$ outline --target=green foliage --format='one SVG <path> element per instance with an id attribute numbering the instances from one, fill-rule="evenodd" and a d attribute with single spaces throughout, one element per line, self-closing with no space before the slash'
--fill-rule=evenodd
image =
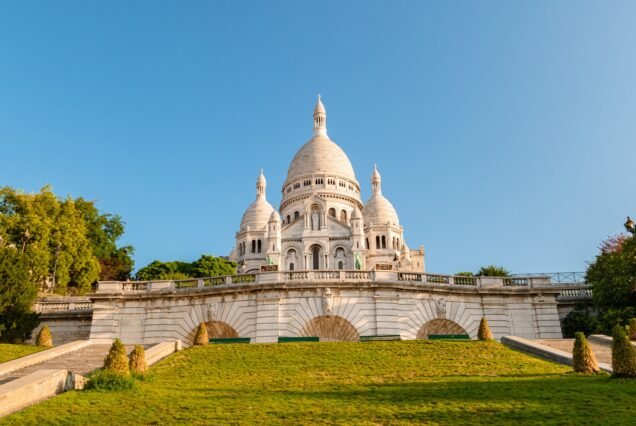
<path id="1" fill-rule="evenodd" d="M 69 293 L 84 293 L 90 290 L 93 283 L 98 279 L 128 279 L 133 268 L 131 247 L 117 247 L 116 242 L 123 232 L 124 225 L 120 217 L 100 213 L 92 203 L 81 198 L 74 200 L 72 198 L 60 199 L 53 194 L 51 188 L 46 186 L 37 194 L 25 194 L 9 187 L 0 188 L 0 235 L 5 246 L 13 247 L 25 256 L 32 281 L 44 289 L 54 285 L 53 291 L 62 294 Z"/>
<path id="2" fill-rule="evenodd" d="M 573 368 L 575 372 L 586 373 L 594 373 L 600 371 L 596 358 L 583 333 L 577 332 L 575 335 L 575 340 L 573 350 Z"/>
<path id="3" fill-rule="evenodd" d="M 209 342 L 209 338 L 207 329 L 206 324 L 202 322 L 198 327 L 194 338 L 193 344 L 199 346 L 203 346 L 208 344 Z"/>
<path id="4" fill-rule="evenodd" d="M 227 260 L 223 258 L 207 255 L 202 255 L 199 259 L 191 263 L 180 261 L 164 262 L 156 260 L 139 270 L 136 275 L 137 279 L 142 281 L 159 280 L 173 280 L 226 275 L 232 275 L 236 273 L 236 263 Z"/>
<path id="5" fill-rule="evenodd" d="M 562 321 L 562 330 L 564 338 L 574 338 L 576 332 L 582 332 L 586 336 L 599 332 L 600 326 L 599 318 L 588 304 L 579 303 L 575 307 Z"/>
<path id="6" fill-rule="evenodd" d="M 476 275 L 478 276 L 495 277 L 506 277 L 510 276 L 510 272 L 506 269 L 500 266 L 496 265 L 489 265 L 480 268 Z"/>
<path id="7" fill-rule="evenodd" d="M 124 345 L 119 339 L 115 339 L 104 361 L 104 369 L 114 374 L 126 376 L 130 375 L 129 362 Z"/>
<path id="8" fill-rule="evenodd" d="M 6 246 L 3 241 L 0 245 L 0 341 L 12 343 L 21 342 L 30 338 L 33 330 L 39 323 L 38 315 L 30 310 L 37 297 L 37 286 L 29 269 L 30 265 L 26 256 L 18 251 L 16 247 Z"/>
<path id="9" fill-rule="evenodd" d="M 599 307 L 619 309 L 636 306 L 636 237 L 631 237 L 623 240 L 621 244 L 611 249 L 602 250 L 595 260 L 588 268 L 586 274 L 586 281 L 592 286 L 595 305 Z M 621 322 L 626 322 L 627 318 Z"/>
<path id="10" fill-rule="evenodd" d="M 185 424 L 353 424 L 416 424 L 469 425 L 552 424 L 556 425 L 601 424 L 632 424 L 634 419 L 634 399 L 636 395 L 636 380 L 615 380 L 604 374 L 592 375 L 572 374 L 571 367 L 550 362 L 509 349 L 495 342 L 449 341 L 397 341 L 364 343 L 307 343 L 235 345 L 212 345 L 185 350 L 172 355 L 152 367 L 153 380 L 136 381 L 134 390 L 119 392 L 67 392 L 2 419 L 0 425 L 35 424 L 87 425 L 106 418 L 108 424 L 153 424 L 162 425 Z"/>
<path id="11" fill-rule="evenodd" d="M 480 323 L 478 331 L 478 339 L 482 341 L 494 340 L 491 330 L 485 317 L 481 317 Z"/>
<path id="12" fill-rule="evenodd" d="M 147 371 L 147 365 L 145 357 L 145 352 L 144 347 L 140 345 L 136 345 L 130 355 L 129 360 L 129 366 L 130 370 L 133 375 L 138 376 L 144 375 Z"/>
<path id="13" fill-rule="evenodd" d="M 128 390 L 134 388 L 134 378 L 129 375 L 118 374 L 109 370 L 99 370 L 89 376 L 89 380 L 85 388 L 87 390 L 108 391 Z"/>
<path id="14" fill-rule="evenodd" d="M 621 377 L 636 378 L 636 350 L 630 342 L 625 332 L 625 328 L 616 324 L 612 334 L 613 339 L 612 348 L 612 365 L 613 375 L 616 377 Z"/>
<path id="15" fill-rule="evenodd" d="M 52 347 L 53 345 L 53 341 L 51 333 L 49 328 L 48 325 L 44 325 L 39 332 L 36 340 L 36 344 L 37 346 L 46 347 Z"/>
<path id="16" fill-rule="evenodd" d="M 472 277 L 475 275 L 471 272 L 459 272 L 454 275 L 456 276 L 463 276 L 468 277 Z"/>
<path id="17" fill-rule="evenodd" d="M 630 340 L 635 341 L 636 341 L 636 318 L 632 318 L 630 321 L 628 331 L 628 336 Z"/>

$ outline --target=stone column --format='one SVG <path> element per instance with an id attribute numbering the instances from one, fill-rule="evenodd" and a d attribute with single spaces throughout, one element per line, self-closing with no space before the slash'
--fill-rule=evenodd
<path id="1" fill-rule="evenodd" d="M 279 325 L 280 321 L 279 316 L 279 307 L 280 299 L 276 294 L 271 297 L 264 295 L 256 298 L 257 305 L 256 314 L 256 329 L 254 343 L 266 343 L 277 342 L 279 334 Z"/>
<path id="2" fill-rule="evenodd" d="M 376 317 L 376 335 L 400 335 L 399 308 L 399 296 L 395 291 L 385 290 L 378 290 L 374 296 Z"/>

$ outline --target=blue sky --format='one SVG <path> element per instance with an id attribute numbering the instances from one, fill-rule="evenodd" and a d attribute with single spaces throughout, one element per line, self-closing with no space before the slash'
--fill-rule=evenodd
<path id="1" fill-rule="evenodd" d="M 268 180 L 268 198 L 276 207 L 288 165 L 296 151 L 311 136 L 313 104 L 320 92 L 327 107 L 329 135 L 348 153 L 367 199 L 373 164 L 377 162 L 383 177 L 383 192 L 397 208 L 410 247 L 426 246 L 428 271 L 446 273 L 477 270 L 483 264 L 498 263 L 516 272 L 580 271 L 594 258 L 600 240 L 621 231 L 626 214 L 636 215 L 636 4 L 632 1 L 479 1 L 359 1 L 253 1 L 112 1 L 0 2 L 0 183 L 33 192 L 50 183 L 57 193 L 96 200 L 100 209 L 121 215 L 128 224 L 124 241 L 135 246 L 138 268 L 154 260 L 193 260 L 203 253 L 228 255 L 243 211 L 254 198 L 257 173 L 263 166 Z"/>

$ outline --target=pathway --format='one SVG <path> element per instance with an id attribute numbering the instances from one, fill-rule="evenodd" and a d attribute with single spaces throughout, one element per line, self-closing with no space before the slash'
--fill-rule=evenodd
<path id="1" fill-rule="evenodd" d="M 533 342 L 566 352 L 571 354 L 573 349 L 574 339 L 534 339 Z M 601 363 L 612 364 L 611 355 L 611 346 L 593 342 L 588 340 L 588 343 L 592 349 L 598 362 Z"/>

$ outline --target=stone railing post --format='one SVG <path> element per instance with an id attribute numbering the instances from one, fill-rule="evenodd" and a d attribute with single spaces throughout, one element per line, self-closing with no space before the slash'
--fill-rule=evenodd
<path id="1" fill-rule="evenodd" d="M 449 276 L 448 279 L 448 284 L 450 285 L 454 285 L 455 283 L 454 276 Z"/>
<path id="2" fill-rule="evenodd" d="M 232 284 L 232 276 L 225 276 L 225 283 L 226 285 L 231 284 Z"/>

